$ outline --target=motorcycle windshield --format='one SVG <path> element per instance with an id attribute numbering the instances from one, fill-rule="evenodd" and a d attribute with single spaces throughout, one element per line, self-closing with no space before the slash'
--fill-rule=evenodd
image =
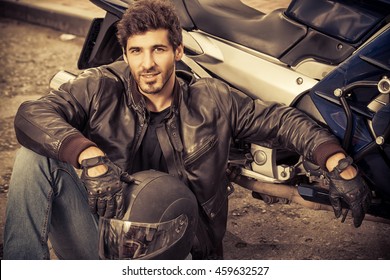
<path id="1" fill-rule="evenodd" d="M 99 223 L 99 257 L 102 259 L 118 259 L 122 260 L 135 259 L 149 259 L 170 247 L 182 238 L 188 226 L 188 217 L 183 214 L 174 219 L 166 222 L 158 223 L 140 223 L 128 221 L 124 221 L 115 219 L 100 218 Z"/>

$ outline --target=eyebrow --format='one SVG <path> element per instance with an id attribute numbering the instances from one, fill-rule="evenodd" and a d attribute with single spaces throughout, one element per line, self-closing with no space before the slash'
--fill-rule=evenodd
<path id="1" fill-rule="evenodd" d="M 161 48 L 161 47 L 164 48 L 169 48 L 169 46 L 162 44 L 156 44 L 151 47 L 152 49 Z M 142 47 L 136 46 L 130 46 L 129 45 L 128 50 L 137 49 L 143 49 Z"/>

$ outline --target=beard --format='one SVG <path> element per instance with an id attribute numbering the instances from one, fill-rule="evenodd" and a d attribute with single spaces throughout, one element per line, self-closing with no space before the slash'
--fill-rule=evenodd
<path id="1" fill-rule="evenodd" d="M 134 76 L 140 90 L 142 92 L 146 94 L 159 94 L 163 90 L 173 74 L 175 69 L 174 65 L 165 72 L 160 70 L 156 67 L 153 67 L 147 70 L 138 73 Z"/>

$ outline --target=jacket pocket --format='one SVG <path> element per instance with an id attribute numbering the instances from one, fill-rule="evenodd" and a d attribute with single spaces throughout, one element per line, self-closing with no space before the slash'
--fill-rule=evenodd
<path id="1" fill-rule="evenodd" d="M 211 135 L 213 136 L 208 137 L 200 147 L 192 153 L 188 154 L 184 159 L 184 165 L 186 166 L 190 166 L 204 155 L 214 148 L 215 147 L 218 141 L 218 139 L 216 135 Z"/>
<path id="2" fill-rule="evenodd" d="M 228 186 L 229 186 L 229 182 L 226 177 L 223 182 L 218 187 L 218 189 L 216 193 L 207 201 L 201 204 L 204 211 L 210 220 L 214 220 L 219 213 L 224 207 L 226 211 L 227 209 L 227 204 L 226 202 L 230 193 Z"/>

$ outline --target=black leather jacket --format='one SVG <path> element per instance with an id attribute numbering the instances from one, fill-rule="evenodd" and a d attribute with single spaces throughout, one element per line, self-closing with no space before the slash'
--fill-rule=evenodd
<path id="1" fill-rule="evenodd" d="M 174 102 L 164 124 L 157 129 L 158 138 L 170 172 L 186 181 L 198 199 L 201 211 L 201 222 L 197 233 L 200 249 L 206 256 L 211 253 L 216 244 L 220 244 L 226 231 L 227 213 L 227 183 L 226 171 L 231 140 L 240 138 L 252 142 L 270 146 L 279 146 L 294 150 L 315 162 L 315 153 L 318 145 L 337 141 L 334 137 L 311 121 L 297 110 L 274 103 L 255 101 L 242 93 L 217 80 L 211 79 L 202 79 L 195 81 L 189 74 L 177 78 L 174 91 Z M 148 122 L 144 99 L 131 88 L 135 85 L 125 62 L 121 61 L 109 65 L 87 70 L 74 80 L 63 85 L 60 90 L 54 91 L 39 100 L 27 102 L 21 105 L 15 120 L 16 134 L 19 142 L 24 146 L 46 156 L 68 162 L 77 167 L 77 157 L 82 150 L 91 145 L 96 145 L 106 153 L 110 159 L 123 169 L 131 172 L 133 164 L 132 160 L 146 130 Z"/>

